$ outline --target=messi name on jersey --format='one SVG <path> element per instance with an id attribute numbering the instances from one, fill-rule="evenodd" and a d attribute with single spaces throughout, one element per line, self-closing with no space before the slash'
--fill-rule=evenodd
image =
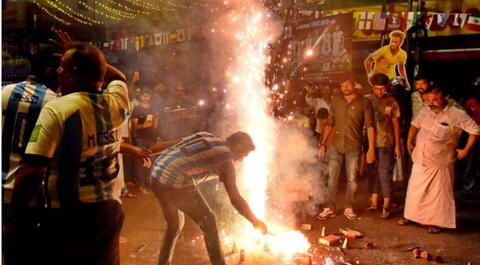
<path id="1" fill-rule="evenodd" d="M 88 137 L 88 147 L 93 147 L 106 145 L 114 143 L 118 141 L 119 141 L 119 136 L 118 129 L 117 129 L 106 132 L 103 132 L 95 134 L 89 134 Z"/>

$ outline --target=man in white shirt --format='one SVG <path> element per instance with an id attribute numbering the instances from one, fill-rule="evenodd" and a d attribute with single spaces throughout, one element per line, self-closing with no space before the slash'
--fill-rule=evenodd
<path id="1" fill-rule="evenodd" d="M 409 181 L 404 216 L 399 222 L 400 225 L 406 225 L 412 221 L 429 226 L 429 233 L 438 233 L 443 228 L 456 228 L 455 215 L 455 205 L 453 193 L 454 169 L 455 159 L 464 159 L 473 146 L 480 131 L 480 127 L 466 112 L 448 104 L 448 100 L 441 88 L 435 87 L 427 96 L 429 107 L 424 107 L 413 121 L 409 131 L 407 148 L 412 157 L 413 163 L 412 174 Z M 464 149 L 456 149 L 462 130 L 469 133 L 468 142 Z"/>

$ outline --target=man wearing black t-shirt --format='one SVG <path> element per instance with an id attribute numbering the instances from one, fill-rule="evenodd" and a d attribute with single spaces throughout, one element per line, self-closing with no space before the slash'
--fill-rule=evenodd
<path id="1" fill-rule="evenodd" d="M 193 134 L 198 131 L 197 110 L 195 103 L 191 100 L 186 98 L 185 93 L 185 88 L 182 86 L 178 86 L 173 89 L 173 96 L 171 100 L 166 103 L 164 110 L 167 122 L 166 132 L 168 140 L 171 140 L 181 138 Z"/>
<path id="2" fill-rule="evenodd" d="M 151 93 L 147 90 L 142 90 L 140 97 L 140 105 L 134 108 L 132 113 L 133 123 L 136 133 L 136 145 L 139 147 L 148 149 L 154 145 L 156 139 L 155 130 L 158 125 L 158 115 L 156 110 L 151 106 L 150 101 Z M 149 186 L 149 169 L 145 168 L 140 162 L 135 162 L 134 167 L 134 172 L 138 173 L 137 177 L 139 184 L 139 190 L 146 193 L 146 189 L 145 186 Z"/>

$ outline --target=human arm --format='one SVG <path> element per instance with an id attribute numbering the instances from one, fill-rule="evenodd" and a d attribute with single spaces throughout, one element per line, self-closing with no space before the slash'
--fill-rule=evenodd
<path id="1" fill-rule="evenodd" d="M 374 162 L 375 160 L 375 122 L 373 108 L 371 101 L 371 100 L 365 98 L 364 109 L 364 127 L 367 128 L 367 134 L 369 147 L 367 152 L 366 155 L 366 162 L 370 164 Z"/>
<path id="2" fill-rule="evenodd" d="M 409 153 L 411 157 L 412 153 L 412 152 L 414 148 L 414 144 L 417 134 L 419 130 L 419 128 L 412 124 L 410 127 L 409 134 L 408 132 L 407 147 L 408 153 Z"/>
<path id="3" fill-rule="evenodd" d="M 10 205 L 8 209 L 7 218 L 7 224 L 15 225 L 21 221 L 24 213 L 30 203 L 33 199 L 40 188 L 44 177 L 48 169 L 48 166 L 29 164 L 31 163 L 24 163 L 15 179 L 15 182 Z"/>
<path id="4" fill-rule="evenodd" d="M 395 145 L 395 159 L 399 159 L 401 157 L 400 138 L 400 124 L 399 119 L 398 117 L 394 117 L 393 119 L 392 117 L 392 122 L 394 131 Z"/>
<path id="5" fill-rule="evenodd" d="M 375 131 L 374 127 L 369 127 L 367 130 L 367 134 L 369 146 L 369 148 L 366 155 L 366 162 L 370 164 L 374 162 L 376 158 L 375 155 Z"/>
<path id="6" fill-rule="evenodd" d="M 245 200 L 241 195 L 236 184 L 235 177 L 235 169 L 232 161 L 228 161 L 223 164 L 220 168 L 221 174 L 224 174 L 223 178 L 225 179 L 224 184 L 226 190 L 231 202 L 232 206 L 253 225 L 255 229 L 260 231 L 261 233 L 265 235 L 268 233 L 268 229 L 266 225 L 262 221 L 258 219 L 250 208 L 248 204 Z"/>
<path id="7" fill-rule="evenodd" d="M 128 88 L 129 93 L 129 97 L 132 98 L 133 98 L 135 89 L 136 87 L 136 83 L 140 80 L 140 76 L 138 71 L 135 71 L 133 74 L 132 79 Z"/>
<path id="8" fill-rule="evenodd" d="M 372 57 L 370 55 L 364 62 L 364 64 L 368 78 L 369 77 L 371 76 L 372 68 L 372 62 L 374 61 Z"/>
<path id="9" fill-rule="evenodd" d="M 169 141 L 161 142 L 160 142 L 151 147 L 150 150 L 152 153 L 152 155 L 156 155 L 161 153 L 167 149 L 173 146 L 182 141 L 182 139 L 178 139 Z"/>
<path id="10" fill-rule="evenodd" d="M 325 130 L 322 134 L 323 137 L 321 139 L 319 145 L 319 151 L 318 155 L 320 159 L 322 157 L 324 156 L 326 151 L 327 151 L 326 143 L 327 143 L 329 137 L 333 130 L 333 128 L 327 125 L 325 128 Z"/>
<path id="11" fill-rule="evenodd" d="M 139 147 L 123 142 L 121 144 L 120 153 L 127 155 L 131 157 L 140 162 L 143 162 L 143 166 L 147 167 L 148 169 L 152 164 L 152 162 L 150 156 L 153 153 L 148 149 L 143 149 Z"/>
<path id="12" fill-rule="evenodd" d="M 133 122 L 134 128 L 138 130 L 139 129 L 143 129 L 151 127 L 153 125 L 153 121 L 151 120 L 149 120 L 145 119 L 145 122 L 143 124 L 139 124 L 138 122 L 138 118 L 133 118 Z"/>
<path id="13" fill-rule="evenodd" d="M 473 134 L 469 134 L 468 140 L 466 145 L 464 149 L 457 149 L 457 158 L 460 160 L 464 159 L 467 155 L 471 149 L 474 145 L 476 141 L 477 137 L 477 135 Z"/>

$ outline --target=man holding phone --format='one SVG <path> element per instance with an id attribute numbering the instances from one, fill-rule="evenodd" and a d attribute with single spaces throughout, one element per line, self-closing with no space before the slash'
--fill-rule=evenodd
<path id="1" fill-rule="evenodd" d="M 133 126 L 135 130 L 135 134 L 136 146 L 147 149 L 151 147 L 155 144 L 156 139 L 155 130 L 158 125 L 158 117 L 156 109 L 151 106 L 150 101 L 151 94 L 149 90 L 143 89 L 140 94 L 140 105 L 134 108 L 133 113 L 132 111 Z M 134 165 L 134 172 L 137 172 L 137 177 L 140 191 L 147 193 L 146 187 L 149 186 L 149 169 L 144 167 L 141 163 L 136 161 Z"/>

